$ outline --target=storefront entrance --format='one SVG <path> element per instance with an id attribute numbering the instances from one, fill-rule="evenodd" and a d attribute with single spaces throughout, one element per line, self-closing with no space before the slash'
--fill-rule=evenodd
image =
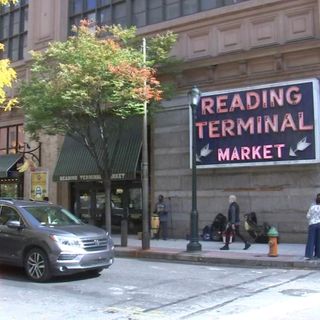
<path id="1" fill-rule="evenodd" d="M 20 179 L 13 179 L 7 178 L 9 179 L 0 179 L 0 197 L 3 198 L 11 198 L 15 199 L 22 198 L 23 196 L 23 184 L 18 180 Z"/>
<path id="2" fill-rule="evenodd" d="M 137 232 L 141 231 L 142 219 L 142 205 L 141 174 L 140 170 L 141 166 L 142 128 L 142 117 L 130 117 L 124 121 L 121 130 L 116 130 L 110 133 L 110 144 L 108 145 L 109 155 L 113 160 L 111 173 L 112 189 L 111 197 L 112 227 L 115 231 L 120 231 L 121 221 L 126 214 L 128 217 L 129 232 Z M 101 178 L 101 173 L 98 168 L 96 160 L 84 145 L 70 136 L 66 136 L 53 174 L 53 181 L 69 183 L 71 194 L 70 209 L 85 222 L 101 227 L 105 227 L 105 204 L 104 189 Z M 101 153 L 99 157 L 103 158 Z"/>
<path id="3" fill-rule="evenodd" d="M 112 228 L 113 232 L 120 232 L 121 224 L 122 219 L 126 216 L 128 217 L 128 222 L 129 232 L 134 233 L 141 231 L 142 227 L 142 191 L 141 184 L 128 181 L 124 181 L 120 182 L 112 182 L 111 201 L 111 214 Z M 96 182 L 87 182 L 71 183 L 71 195 L 73 211 L 83 222 L 105 228 L 105 218 L 104 213 L 105 207 L 104 190 L 102 182 L 94 181 Z"/>
<path id="4" fill-rule="evenodd" d="M 24 178 L 23 174 L 19 173 L 17 169 L 18 164 L 23 164 L 23 158 L 22 154 L 18 153 L 12 153 L 8 154 L 1 154 L 0 157 L 0 198 L 12 198 L 14 199 L 23 198 L 24 194 L 23 195 Z"/>

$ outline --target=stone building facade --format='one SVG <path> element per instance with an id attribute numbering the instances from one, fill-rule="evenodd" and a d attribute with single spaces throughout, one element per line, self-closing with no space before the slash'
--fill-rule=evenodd
<path id="1" fill-rule="evenodd" d="M 184 70 L 176 76 L 180 95 L 165 104 L 165 110 L 158 115 L 153 130 L 153 159 L 152 184 L 154 192 L 163 194 L 171 199 L 173 231 L 181 236 L 188 233 L 188 217 L 187 212 L 191 210 L 191 174 L 189 156 L 189 115 L 186 96 L 187 92 L 195 84 L 204 92 L 229 89 L 301 79 L 318 77 L 320 65 L 319 44 L 319 1 L 267 1 L 248 1 L 232 6 L 220 8 L 177 20 L 151 26 L 140 31 L 145 32 L 157 32 L 168 29 L 179 33 L 179 39 L 174 54 L 185 59 Z M 219 212 L 226 213 L 228 194 L 237 194 L 242 214 L 252 211 L 256 211 L 259 223 L 265 221 L 277 227 L 283 241 L 304 241 L 307 224 L 305 217 L 306 211 L 319 189 L 319 164 L 303 165 L 296 165 L 255 167 L 202 169 L 198 171 L 198 199 L 199 225 L 203 226 L 211 222 L 214 216 Z"/>
<path id="2" fill-rule="evenodd" d="M 174 237 L 185 237 L 189 232 L 191 204 L 191 188 L 189 111 L 187 93 L 193 85 L 197 85 L 203 93 L 312 78 L 318 78 L 320 66 L 320 0 L 292 0 L 200 1 L 184 0 L 152 1 L 152 6 L 146 0 L 81 1 L 81 6 L 86 3 L 86 11 L 72 6 L 72 2 L 65 0 L 28 0 L 28 26 L 23 59 L 18 59 L 12 63 L 21 78 L 28 77 L 27 69 L 30 59 L 27 50 L 43 50 L 50 41 L 67 39 L 70 24 L 85 16 L 101 21 L 139 25 L 139 33 L 146 36 L 168 30 L 176 32 L 179 36 L 172 54 L 183 59 L 181 70 L 168 77 L 176 83 L 177 89 L 175 97 L 163 103 L 164 108 L 158 112 L 151 124 L 150 180 L 151 188 L 151 205 L 159 193 L 166 197 L 170 210 L 170 235 Z M 198 207 L 200 228 L 210 223 L 218 212 L 226 213 L 228 194 L 237 194 L 242 214 L 255 210 L 260 222 L 266 221 L 278 228 L 282 241 L 304 242 L 307 228 L 305 213 L 319 189 L 320 168 L 318 164 L 293 164 L 280 166 L 273 165 L 199 169 L 197 173 L 198 179 Z M 63 141 L 63 137 L 49 138 L 44 137 L 42 142 L 43 168 L 49 171 L 49 198 L 71 208 L 71 191 L 69 182 L 52 182 L 52 176 Z M 26 172 L 24 179 L 24 196 L 29 197 L 29 176 Z M 7 116 L 1 119 L 0 127 L 10 121 Z M 23 121 L 23 114 L 13 120 L 19 122 Z"/>

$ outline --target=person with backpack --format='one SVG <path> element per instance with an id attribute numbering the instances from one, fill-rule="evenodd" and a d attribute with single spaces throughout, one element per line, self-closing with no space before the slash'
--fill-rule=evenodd
<path id="1" fill-rule="evenodd" d="M 249 242 L 240 234 L 240 208 L 237 202 L 236 201 L 237 199 L 235 195 L 230 195 L 229 198 L 228 219 L 228 221 L 225 233 L 226 233 L 226 236 L 225 245 L 219 249 L 222 250 L 229 250 L 230 237 L 233 233 L 243 241 L 245 245 L 244 250 L 247 250 L 251 246 Z"/>

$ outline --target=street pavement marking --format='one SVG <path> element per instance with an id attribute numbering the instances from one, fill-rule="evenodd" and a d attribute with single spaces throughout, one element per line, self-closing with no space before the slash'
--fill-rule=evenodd
<path id="1" fill-rule="evenodd" d="M 151 319 L 155 320 L 159 319 L 164 320 L 171 320 L 165 316 L 162 312 L 158 311 L 152 311 L 145 313 L 145 309 L 137 307 L 119 308 L 121 307 L 109 307 L 102 310 L 103 313 L 107 313 L 109 315 L 113 315 L 116 317 L 113 319 L 122 320 L 120 319 L 133 320 L 147 320 Z"/>

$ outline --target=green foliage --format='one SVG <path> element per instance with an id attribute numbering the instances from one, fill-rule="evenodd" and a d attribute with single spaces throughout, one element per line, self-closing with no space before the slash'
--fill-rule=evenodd
<path id="1" fill-rule="evenodd" d="M 148 39 L 149 46 L 147 63 L 145 66 L 141 38 L 137 37 L 135 28 L 125 29 L 119 26 L 105 27 L 94 31 L 86 20 L 80 27 L 73 29 L 74 35 L 65 42 L 54 42 L 43 52 L 34 52 L 31 70 L 31 79 L 23 84 L 20 91 L 20 102 L 26 116 L 25 129 L 35 140 L 43 133 L 51 135 L 60 134 L 68 134 L 85 146 L 92 156 L 101 175 L 105 190 L 105 203 L 106 229 L 111 232 L 110 192 L 112 165 L 112 156 L 109 151 L 112 130 L 121 130 L 123 122 L 117 120 L 144 113 L 144 104 L 152 105 L 154 101 L 159 101 L 163 95 L 163 89 L 157 78 L 157 67 L 170 61 L 169 54 L 171 48 L 175 41 L 175 37 L 172 33 Z"/>
<path id="2" fill-rule="evenodd" d="M 165 34 L 160 34 L 148 39 L 148 62 L 153 66 L 157 64 L 165 65 L 171 62 L 171 61 L 175 62 L 172 57 L 171 58 L 168 54 L 173 46 L 177 39 L 177 35 L 169 31 Z"/>
<path id="3" fill-rule="evenodd" d="M 21 105 L 26 115 L 26 129 L 32 136 L 37 137 L 40 132 L 51 134 L 77 132 L 90 125 L 96 125 L 103 126 L 103 119 L 114 116 L 123 118 L 143 113 L 143 106 L 145 101 L 150 103 L 161 98 L 162 92 L 162 86 L 156 78 L 156 67 L 170 61 L 169 54 L 177 36 L 169 32 L 165 35 L 157 36 L 148 39 L 148 64 L 144 66 L 140 40 L 134 27 L 127 29 L 117 26 L 98 28 L 94 32 L 87 22 L 83 25 L 73 30 L 75 34 L 65 42 L 57 42 L 50 44 L 47 50 L 43 52 L 33 52 L 33 63 L 31 69 L 31 79 L 22 85 L 20 93 Z"/>
<path id="4" fill-rule="evenodd" d="M 18 2 L 18 0 L 0 0 L 0 5 L 9 5 L 10 3 L 14 3 L 13 4 Z"/>
<path id="5" fill-rule="evenodd" d="M 0 62 L 0 106 L 1 106 L 7 102 L 6 106 L 4 106 L 4 110 L 10 110 L 13 105 L 15 104 L 16 100 L 14 99 L 7 101 L 7 93 L 5 89 L 8 88 L 12 87 L 12 85 L 16 78 L 16 74 L 15 70 L 10 67 L 10 61 L 7 59 L 1 59 Z M 3 49 L 3 46 L 0 42 L 0 53 Z"/>

